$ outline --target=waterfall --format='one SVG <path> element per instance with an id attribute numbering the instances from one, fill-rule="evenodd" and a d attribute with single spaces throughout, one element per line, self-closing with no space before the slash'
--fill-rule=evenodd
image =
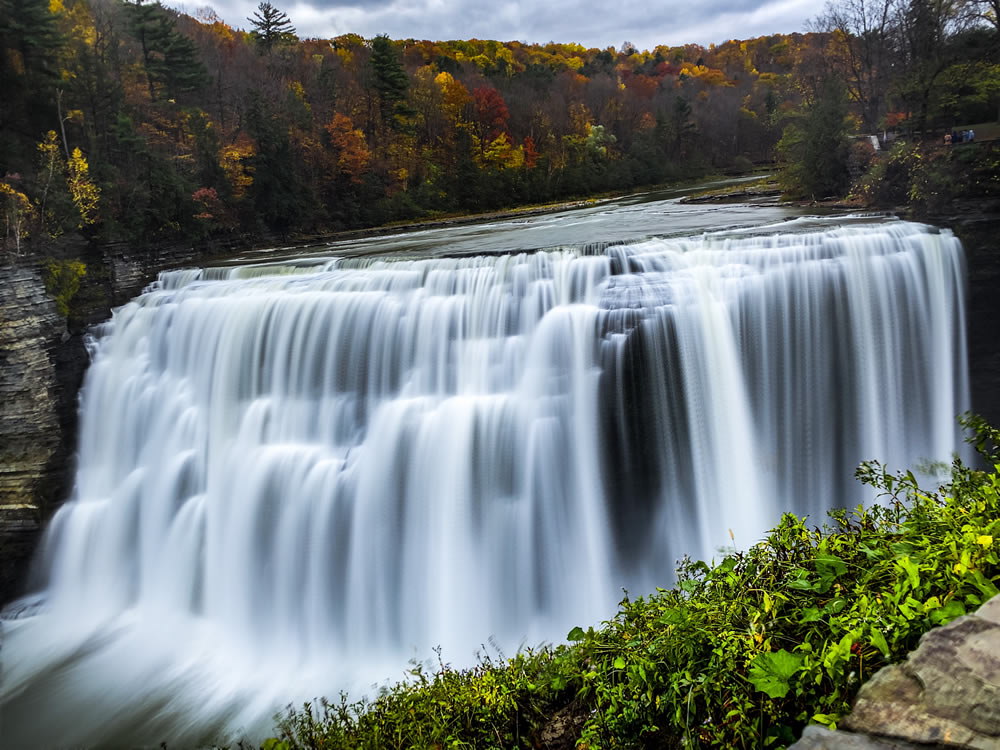
<path id="1" fill-rule="evenodd" d="M 570 628 L 611 617 L 623 586 L 636 595 L 670 583 L 674 561 L 685 553 L 710 558 L 729 545 L 752 546 L 785 510 L 811 515 L 818 524 L 827 508 L 870 500 L 851 477 L 858 462 L 875 457 L 897 468 L 950 457 L 960 443 L 953 417 L 967 408 L 962 247 L 950 233 L 902 221 L 794 233 L 648 240 L 626 245 L 459 258 L 337 259 L 167 273 L 98 329 L 82 397 L 78 468 L 73 495 L 51 521 L 40 559 L 41 593 L 3 621 L 1 705 L 4 747 L 157 744 L 184 745 L 266 730 L 283 705 L 400 677 L 408 658 L 424 659 L 440 644 L 447 660 L 465 664 L 489 637 L 508 649 L 564 638 Z"/>

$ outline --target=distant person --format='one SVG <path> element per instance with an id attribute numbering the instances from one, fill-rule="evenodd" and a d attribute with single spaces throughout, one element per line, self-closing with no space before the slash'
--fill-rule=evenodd
<path id="1" fill-rule="evenodd" d="M 944 143 L 947 147 L 951 145 L 953 140 L 952 137 L 951 133 L 945 133 L 944 138 Z"/>
<path id="2" fill-rule="evenodd" d="M 975 136 L 974 130 L 970 128 L 969 133 L 969 142 L 974 142 Z"/>

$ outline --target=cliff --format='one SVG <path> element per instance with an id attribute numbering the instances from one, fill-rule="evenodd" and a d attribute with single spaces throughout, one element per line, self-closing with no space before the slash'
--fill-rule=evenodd
<path id="1" fill-rule="evenodd" d="M 0 268 L 0 440 L 0 560 L 0 600 L 6 600 L 18 590 L 43 521 L 66 493 L 72 466 L 71 456 L 76 426 L 76 400 L 86 361 L 81 338 L 70 335 L 36 268 Z"/>

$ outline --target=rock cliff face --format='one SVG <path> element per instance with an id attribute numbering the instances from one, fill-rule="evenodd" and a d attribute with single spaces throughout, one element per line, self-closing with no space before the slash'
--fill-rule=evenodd
<path id="1" fill-rule="evenodd" d="M 23 581 L 25 568 L 35 546 L 42 522 L 66 493 L 76 421 L 76 399 L 86 359 L 80 338 L 70 336 L 37 271 L 25 268 L 0 268 L 0 562 L 0 602 L 16 594 Z"/>
<path id="2" fill-rule="evenodd" d="M 86 328 L 109 317 L 112 309 L 139 294 L 161 269 L 203 262 L 239 247 L 239 241 L 203 247 L 171 246 L 136 251 L 123 243 L 94 247 L 81 242 L 62 248 L 61 254 L 82 258 L 87 266 L 68 326 L 45 289 L 39 262 L 15 266 L 0 266 L 0 606 L 24 592 L 27 571 L 43 524 L 70 493 L 76 447 L 78 394 L 88 361 L 84 343 Z"/>

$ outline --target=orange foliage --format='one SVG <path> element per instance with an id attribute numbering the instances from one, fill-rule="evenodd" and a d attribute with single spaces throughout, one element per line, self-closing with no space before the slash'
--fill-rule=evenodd
<path id="1" fill-rule="evenodd" d="M 345 114 L 335 113 L 331 121 L 324 126 L 330 138 L 331 143 L 337 152 L 337 164 L 338 170 L 356 184 L 360 184 L 363 179 L 363 173 L 371 159 L 371 153 L 367 146 L 364 134 L 359 130 L 354 128 L 351 120 Z"/>

